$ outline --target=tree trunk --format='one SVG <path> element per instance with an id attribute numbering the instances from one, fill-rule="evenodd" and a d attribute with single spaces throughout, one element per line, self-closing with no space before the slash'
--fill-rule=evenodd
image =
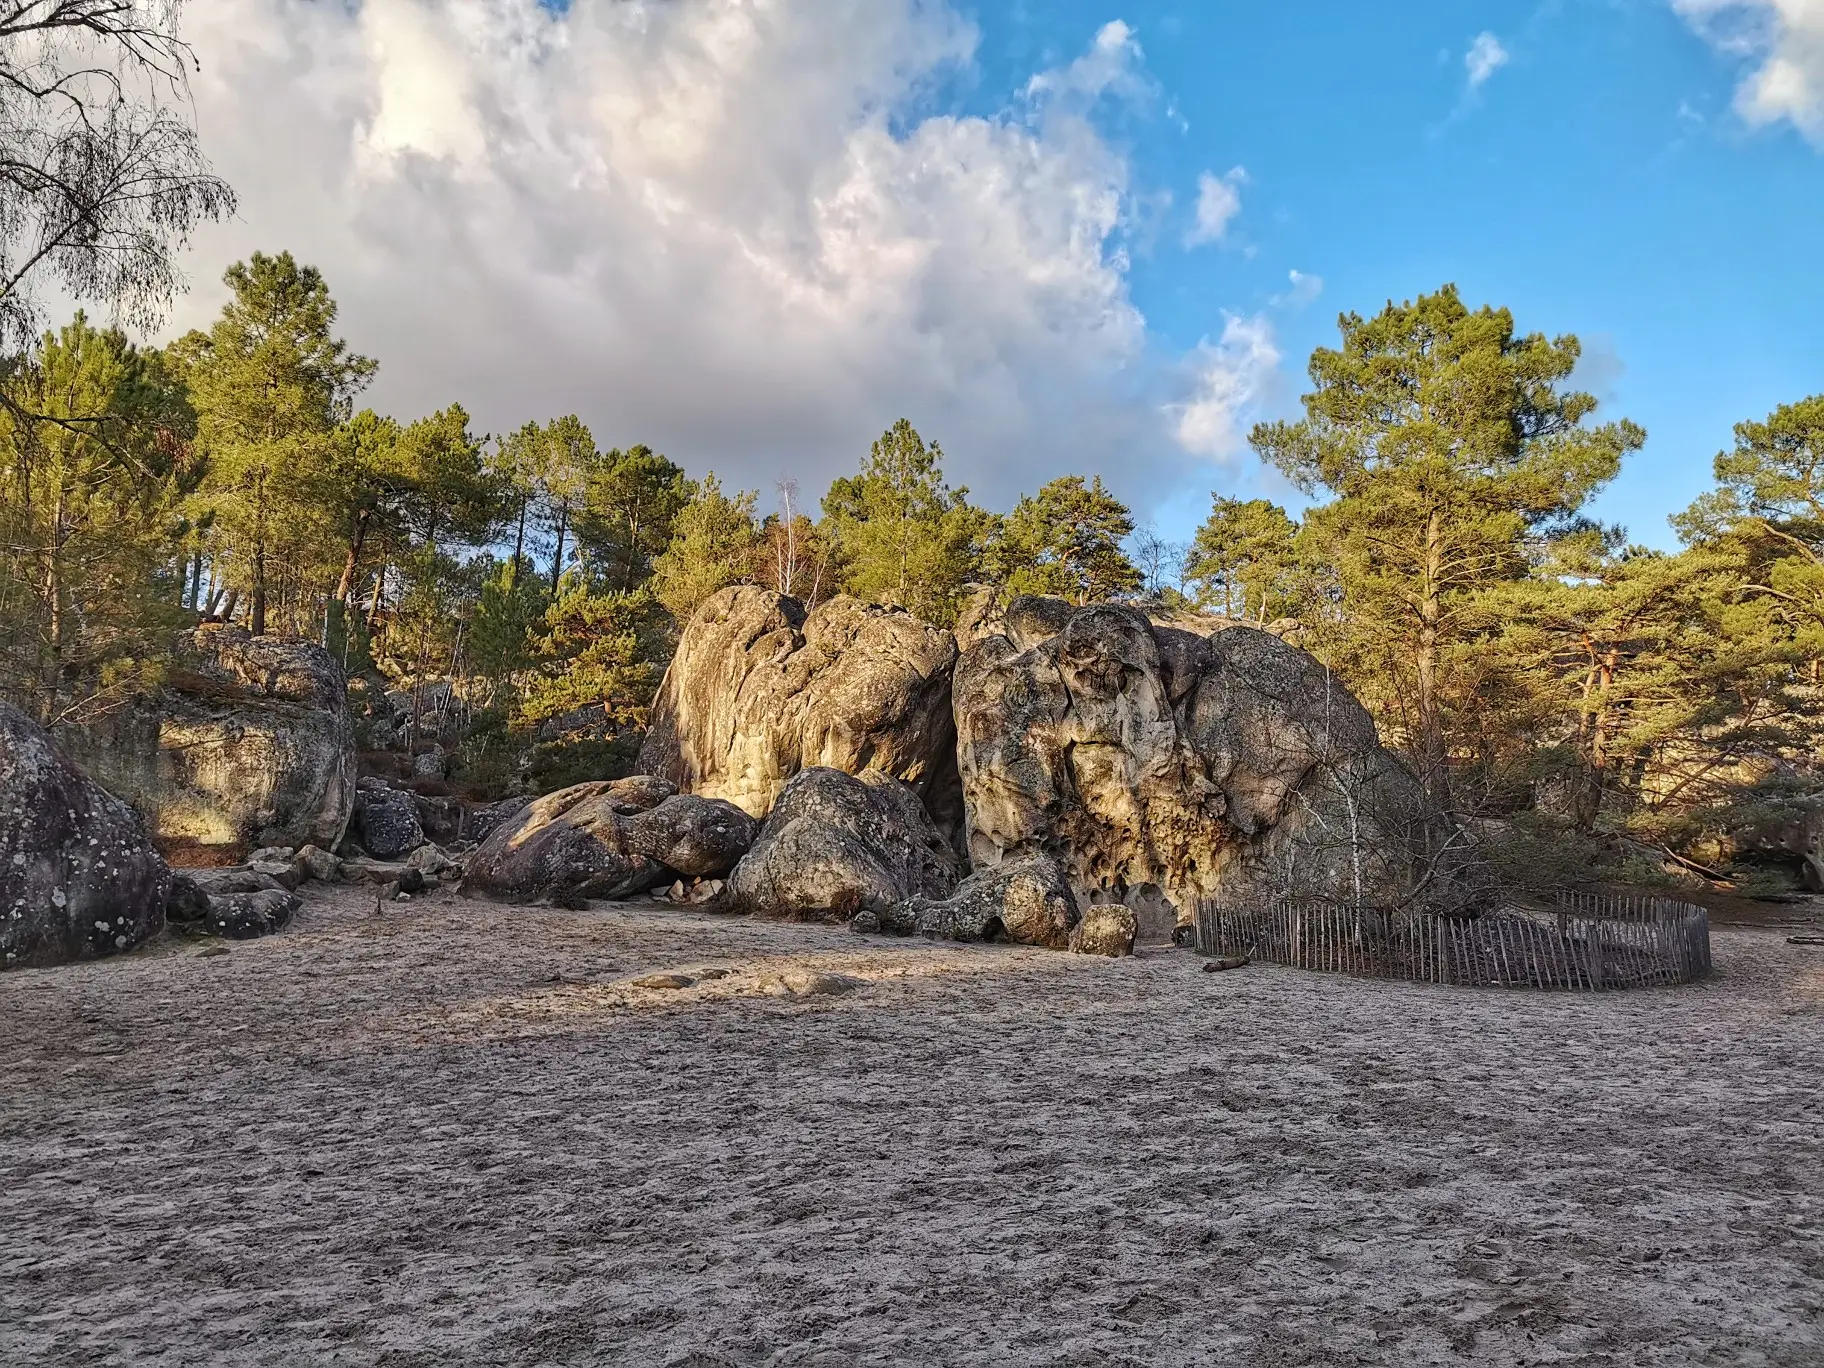
<path id="1" fill-rule="evenodd" d="M 551 595 L 556 596 L 563 565 L 567 527 L 567 509 L 559 515 L 556 526 L 557 537 L 551 574 Z"/>
<path id="2" fill-rule="evenodd" d="M 1440 803 L 1448 800 L 1445 746 L 1437 696 L 1442 590 L 1441 580 L 1444 545 L 1443 513 L 1435 507 L 1426 519 L 1426 544 L 1419 607 L 1420 625 L 1416 665 L 1420 751 L 1426 788 Z"/>
<path id="3" fill-rule="evenodd" d="M 521 499 L 518 513 L 514 548 L 512 558 L 512 584 L 516 587 L 523 570 L 523 560 L 526 519 L 529 497 Z"/>

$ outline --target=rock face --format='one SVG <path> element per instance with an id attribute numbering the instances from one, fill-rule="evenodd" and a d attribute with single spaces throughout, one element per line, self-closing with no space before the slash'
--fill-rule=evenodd
<path id="1" fill-rule="evenodd" d="M 532 801 L 502 821 L 470 858 L 461 891 L 508 902 L 548 901 L 574 906 L 589 898 L 624 898 L 683 876 L 704 877 L 726 873 L 753 843 L 757 823 L 733 804 L 694 795 L 675 795 L 669 783 L 647 776 L 577 785 Z"/>
<path id="2" fill-rule="evenodd" d="M 940 826 L 954 827 L 960 817 L 950 691 L 957 651 L 954 635 L 904 613 L 839 596 L 807 612 L 799 601 L 750 586 L 725 589 L 707 601 L 686 626 L 654 706 L 652 727 L 640 757 L 640 769 L 670 779 L 680 790 L 728 800 L 754 816 L 766 816 L 793 775 L 819 765 L 855 774 L 871 768 L 911 785 Z"/>
<path id="3" fill-rule="evenodd" d="M 1151 624 L 1140 612 L 1112 604 L 1059 612 L 1055 601 L 1016 600 L 1006 611 L 1004 631 L 983 637 L 958 661 L 954 689 L 969 855 L 978 872 L 1016 857 L 1044 853 L 1061 862 L 1080 903 L 1166 899 L 1186 923 L 1198 898 L 1335 897 L 1384 904 L 1421 900 L 1456 911 L 1475 903 L 1487 881 L 1466 832 L 1432 804 L 1413 775 L 1379 744 L 1370 716 L 1313 657 L 1267 632 L 1237 626 L 1203 637 Z"/>
<path id="4" fill-rule="evenodd" d="M 851 924 L 854 929 L 895 931 L 963 941 L 1006 941 L 1059 949 L 1068 948 L 1080 918 L 1077 900 L 1060 863 L 1043 854 L 1014 858 L 968 877 L 945 899 L 914 897 L 880 915 L 861 913 Z"/>
<path id="5" fill-rule="evenodd" d="M 38 726 L 9 705 L 0 702 L 0 967 L 56 964 L 114 954 L 138 944 L 163 928 L 172 875 L 137 813 L 85 775 Z"/>
<path id="6" fill-rule="evenodd" d="M 203 624 L 190 635 L 163 689 L 99 723 L 63 734 L 72 751 L 100 782 L 138 807 L 161 843 L 237 847 L 313 843 L 333 849 L 353 809 L 356 769 L 352 729 L 345 710 L 346 686 L 341 669 L 328 653 L 312 642 L 251 635 L 234 626 Z"/>
<path id="7" fill-rule="evenodd" d="M 895 906 L 914 898 L 941 899 L 950 894 L 962 872 L 952 846 L 935 825 L 915 792 L 906 784 L 875 769 L 853 776 L 828 766 L 802 770 L 786 784 L 752 847 L 730 875 L 724 896 L 728 909 L 781 919 L 844 922 L 862 912 L 878 918 L 889 917 Z"/>

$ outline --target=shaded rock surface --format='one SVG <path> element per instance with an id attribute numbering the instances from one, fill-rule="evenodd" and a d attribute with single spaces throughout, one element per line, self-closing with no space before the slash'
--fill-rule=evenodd
<path id="1" fill-rule="evenodd" d="M 652 725 L 640 757 L 641 770 L 670 779 L 680 790 L 728 800 L 754 816 L 766 816 L 793 775 L 815 766 L 855 774 L 871 768 L 909 784 L 941 826 L 953 828 L 960 817 L 950 691 L 957 651 L 954 635 L 904 613 L 838 596 L 807 612 L 800 602 L 751 585 L 722 590 L 705 603 L 687 624 L 654 706 Z"/>
<path id="2" fill-rule="evenodd" d="M 235 893 L 212 898 L 201 928 L 207 934 L 234 940 L 248 940 L 271 934 L 283 928 L 300 908 L 301 901 L 295 893 L 283 890 L 268 890 L 259 892 Z"/>
<path id="3" fill-rule="evenodd" d="M 345 709 L 346 683 L 336 659 L 313 642 L 268 636 L 254 637 L 239 627 L 204 623 L 187 637 L 163 688 L 98 722 L 59 732 L 71 751 L 99 782 L 137 807 L 161 843 L 245 847 L 277 841 L 333 847 L 343 834 L 353 807 L 356 770 L 353 731 Z"/>
<path id="4" fill-rule="evenodd" d="M 647 775 L 626 779 L 582 784 L 536 799 L 502 822 L 469 858 L 462 891 L 509 902 L 555 901 L 562 905 L 592 898 L 623 898 L 685 875 L 694 878 L 726 873 L 752 844 L 758 824 L 732 803 L 673 792 L 670 784 Z"/>
<path id="5" fill-rule="evenodd" d="M 354 834 L 366 851 L 377 859 L 390 859 L 407 854 L 426 842 L 417 801 L 413 793 L 384 786 L 370 780 L 364 782 L 357 796 Z"/>
<path id="6" fill-rule="evenodd" d="M 822 766 L 802 770 L 786 784 L 751 849 L 734 868 L 723 893 L 727 908 L 765 917 L 843 922 L 862 911 L 883 918 L 898 904 L 916 897 L 938 899 L 949 895 L 962 873 L 952 845 L 934 823 L 912 787 L 878 770 L 865 770 L 859 776 Z"/>
<path id="7" fill-rule="evenodd" d="M 114 954 L 139 944 L 163 928 L 172 875 L 137 812 L 86 775 L 39 726 L 10 705 L 0 702 L 0 967 L 50 965 Z"/>
<path id="8" fill-rule="evenodd" d="M 1237 626 L 1203 637 L 1150 623 L 1138 610 L 1101 604 L 1060 614 L 1054 600 L 1015 600 L 1002 632 L 984 636 L 958 660 L 954 690 L 969 855 L 978 872 L 1036 852 L 1058 859 L 1081 903 L 1164 898 L 1188 922 L 1198 898 L 1341 897 L 1385 904 L 1417 899 L 1454 908 L 1475 903 L 1488 879 L 1465 831 L 1431 802 L 1409 770 L 1380 746 L 1369 714 L 1313 657 L 1268 632 Z"/>
<path id="9" fill-rule="evenodd" d="M 1014 858 L 965 878 L 945 900 L 915 897 L 879 916 L 860 914 L 852 924 L 856 930 L 886 930 L 963 941 L 1007 940 L 1015 943 L 1065 949 L 1080 919 L 1077 901 L 1062 865 L 1050 856 L 1040 854 Z"/>
<path id="10" fill-rule="evenodd" d="M 1069 948 L 1077 953 L 1116 957 L 1131 955 L 1137 938 L 1138 922 L 1132 910 L 1122 904 L 1096 904 L 1087 909 L 1069 941 Z"/>

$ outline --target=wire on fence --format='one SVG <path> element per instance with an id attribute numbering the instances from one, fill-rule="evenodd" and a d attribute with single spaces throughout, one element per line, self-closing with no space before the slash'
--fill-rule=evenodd
<path id="1" fill-rule="evenodd" d="M 1453 917 L 1425 911 L 1282 899 L 1257 907 L 1229 907 L 1207 899 L 1195 909 L 1195 946 L 1201 954 L 1218 957 L 1242 956 L 1291 966 L 1370 977 L 1471 986 L 1500 986 L 1589 991 L 1671 985 L 1696 981 L 1711 969 L 1708 917 L 1702 907 L 1658 898 L 1563 894 L 1552 912 L 1510 906 L 1472 916 Z"/>

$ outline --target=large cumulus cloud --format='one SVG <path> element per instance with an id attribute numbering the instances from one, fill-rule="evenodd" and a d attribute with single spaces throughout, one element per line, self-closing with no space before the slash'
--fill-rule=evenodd
<path id="1" fill-rule="evenodd" d="M 383 362 L 373 401 L 405 416 L 460 398 L 491 429 L 576 410 L 609 442 L 647 441 L 686 462 L 761 488 L 789 474 L 809 488 L 852 468 L 872 436 L 901 414 L 945 442 L 957 474 L 993 503 L 1063 470 L 1105 470 L 1135 495 L 1190 455 L 1178 439 L 1177 366 L 1155 355 L 1127 282 L 1128 161 L 1096 129 L 1096 105 L 1147 89 L 1138 40 L 1117 22 L 1087 41 L 1084 60 L 1034 80 L 991 118 L 944 113 L 937 87 L 972 61 L 975 30 L 940 0 L 575 0 L 561 15 L 533 0 L 216 0 L 189 8 L 187 27 L 204 65 L 194 87 L 205 146 L 244 198 L 241 220 L 203 236 L 188 264 L 198 286 L 175 322 L 201 325 L 220 307 L 222 266 L 255 249 L 289 248 L 327 272 L 351 341 Z M 1197 397 L 1210 397 L 1205 354 Z"/>

